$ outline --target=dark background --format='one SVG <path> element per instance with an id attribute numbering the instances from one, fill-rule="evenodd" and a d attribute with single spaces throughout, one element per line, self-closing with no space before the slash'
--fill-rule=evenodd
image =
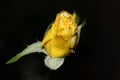
<path id="1" fill-rule="evenodd" d="M 120 11 L 119 13 L 120 8 L 119 5 L 120 1 L 104 0 L 3 0 L 5 1 L 0 1 L 0 65 L 0 74 L 1 72 L 0 80 L 5 80 L 9 79 L 16 80 L 69 80 L 67 79 L 74 80 L 120 80 L 120 37 L 119 39 L 120 29 L 119 17 Z M 65 62 L 62 67 L 61 67 L 56 71 L 51 71 L 47 68 L 45 67 L 43 62 L 44 56 L 43 54 L 36 54 L 38 53 L 28 55 L 21 58 L 18 62 L 11 64 L 5 65 L 5 62 L 22 50 L 28 45 L 38 40 L 42 40 L 45 30 L 50 23 L 54 20 L 57 13 L 61 11 L 62 10 L 66 10 L 70 12 L 77 11 L 81 18 L 81 22 L 86 16 L 87 22 L 86 26 L 82 29 L 81 36 L 78 46 L 76 50 L 76 53 L 71 55 L 66 58 Z"/>

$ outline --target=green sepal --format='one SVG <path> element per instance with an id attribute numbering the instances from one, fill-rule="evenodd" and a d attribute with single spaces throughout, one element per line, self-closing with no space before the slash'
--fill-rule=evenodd
<path id="1" fill-rule="evenodd" d="M 41 42 L 39 41 L 34 43 L 33 43 L 27 47 L 22 51 L 16 55 L 8 61 L 7 60 L 6 64 L 9 64 L 17 61 L 22 57 L 29 54 L 36 52 L 42 52 L 46 54 L 47 54 L 45 50 L 41 48 Z"/>

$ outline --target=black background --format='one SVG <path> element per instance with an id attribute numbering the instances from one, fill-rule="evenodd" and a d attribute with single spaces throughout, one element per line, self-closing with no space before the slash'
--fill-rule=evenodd
<path id="1" fill-rule="evenodd" d="M 46 78 L 48 77 L 48 80 L 67 80 L 67 79 L 74 80 L 120 80 L 120 49 L 119 51 L 120 45 L 119 31 L 120 29 L 119 17 L 120 11 L 119 13 L 120 8 L 119 5 L 120 1 L 104 0 L 5 0 L 0 2 L 0 56 L 0 74 L 1 72 L 0 80 L 5 80 L 9 79 L 16 80 L 47 80 Z M 66 10 L 70 12 L 77 11 L 80 16 L 82 21 L 86 16 L 87 22 L 86 26 L 82 29 L 81 36 L 78 46 L 76 50 L 76 53 L 71 55 L 66 58 L 65 62 L 62 67 L 61 67 L 56 71 L 51 71 L 43 65 L 44 63 L 43 64 L 44 55 L 42 54 L 32 54 L 25 56 L 18 61 L 18 62 L 11 64 L 5 65 L 5 62 L 15 55 L 17 53 L 24 49 L 26 44 L 27 45 L 37 41 L 38 40 L 42 40 L 45 30 L 50 23 L 54 20 L 57 13 L 61 11 L 62 10 Z"/>

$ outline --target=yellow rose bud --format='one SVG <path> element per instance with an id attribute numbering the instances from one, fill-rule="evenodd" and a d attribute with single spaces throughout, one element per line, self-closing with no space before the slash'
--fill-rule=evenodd
<path id="1" fill-rule="evenodd" d="M 51 26 L 51 28 L 47 30 L 44 37 L 42 41 L 42 47 L 44 47 L 49 56 L 51 56 L 53 58 L 58 58 L 67 56 L 69 54 L 74 52 L 74 48 L 77 42 L 78 34 L 77 35 L 78 30 L 76 20 L 76 14 L 71 14 L 66 11 L 60 11 L 62 12 L 58 13 L 54 22 Z"/>

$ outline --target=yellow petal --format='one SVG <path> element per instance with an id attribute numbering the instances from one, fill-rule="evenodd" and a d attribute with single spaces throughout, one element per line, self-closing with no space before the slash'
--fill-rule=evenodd
<path id="1" fill-rule="evenodd" d="M 76 41 L 75 39 L 78 39 L 76 38 L 77 36 L 77 25 L 75 21 L 76 17 L 76 15 L 75 14 L 71 14 L 66 11 L 61 11 L 61 12 L 57 14 L 55 21 L 52 25 L 52 26 L 46 33 L 43 39 L 42 44 L 42 45 L 45 49 L 48 54 L 49 55 L 53 58 L 55 58 L 64 57 L 73 52 L 73 49 L 75 45 Z"/>

